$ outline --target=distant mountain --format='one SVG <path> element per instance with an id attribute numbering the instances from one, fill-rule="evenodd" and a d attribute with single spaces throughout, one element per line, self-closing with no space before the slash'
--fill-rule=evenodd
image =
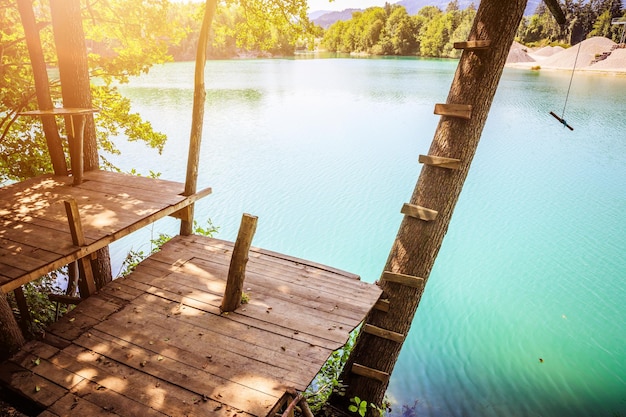
<path id="1" fill-rule="evenodd" d="M 342 21 L 350 20 L 354 11 L 363 11 L 363 9 L 346 9 L 342 11 L 314 11 L 308 14 L 311 21 L 320 26 L 326 29 L 334 23 L 341 20 Z M 409 15 L 414 15 L 418 13 L 420 9 L 426 6 L 436 6 L 443 10 L 445 10 L 450 0 L 402 0 L 394 3 L 405 7 Z M 532 15 L 542 0 L 529 0 L 524 14 L 527 16 Z M 480 1 L 462 0 L 458 1 L 460 9 L 466 8 L 472 4 L 478 5 Z"/>
<path id="2" fill-rule="evenodd" d="M 334 23 L 338 21 L 342 21 L 351 20 L 353 12 L 357 11 L 361 11 L 364 9 L 346 9 L 342 11 L 334 11 L 323 14 L 316 18 L 311 18 L 312 15 L 316 13 L 316 12 L 309 14 L 309 18 L 316 24 L 320 26 L 325 29 L 329 27 Z"/>

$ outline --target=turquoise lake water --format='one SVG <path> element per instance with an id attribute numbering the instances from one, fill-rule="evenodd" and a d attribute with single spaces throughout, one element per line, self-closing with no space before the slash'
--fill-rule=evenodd
<path id="1" fill-rule="evenodd" d="M 506 68 L 470 172 L 408 338 L 387 391 L 397 416 L 412 406 L 419 416 L 626 416 L 626 77 L 575 73 L 564 118 L 576 129 L 571 133 L 547 113 L 562 113 L 570 75 L 566 72 L 533 72 Z M 208 217 L 221 228 L 218 238 L 235 239 L 242 212 L 260 216 L 253 245 L 349 270 L 371 283 L 379 277 L 401 220 L 400 207 L 409 199 L 420 170 L 418 155 L 427 152 L 439 118 L 433 114 L 434 103 L 445 102 L 457 62 L 446 60 L 392 59 L 296 59 L 216 61 L 207 63 L 207 104 L 199 186 L 212 186 L 213 194 L 197 204 L 196 217 L 202 224 Z M 159 67 L 121 87 L 141 115 L 169 137 L 163 156 L 136 143 L 121 144 L 125 154 L 111 159 L 122 168 L 162 172 L 162 178 L 184 181 L 192 101 L 193 63 L 174 63 Z M 112 247 L 116 269 L 128 248 L 148 250 L 145 240 L 161 232 L 177 234 L 177 222 L 167 219 Z"/>

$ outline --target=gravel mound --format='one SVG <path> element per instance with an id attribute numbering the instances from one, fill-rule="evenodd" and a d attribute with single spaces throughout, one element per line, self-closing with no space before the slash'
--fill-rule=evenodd
<path id="1" fill-rule="evenodd" d="M 560 46 L 545 46 L 529 54 L 537 59 L 539 57 L 543 58 L 552 56 L 566 49 Z"/>
<path id="2" fill-rule="evenodd" d="M 536 61 L 528 53 L 527 47 L 515 41 L 512 45 L 508 55 L 506 63 L 508 64 L 513 63 L 532 62 Z"/>
<path id="3" fill-rule="evenodd" d="M 564 50 L 553 55 L 541 61 L 541 67 L 560 69 L 572 69 L 576 61 L 576 69 L 589 67 L 596 56 L 611 50 L 616 43 L 609 39 L 602 37 L 593 37 L 581 42 L 580 44 Z M 578 53 L 578 60 L 575 59 Z M 580 53 L 578 51 L 580 47 Z"/>
<path id="4" fill-rule="evenodd" d="M 536 67 L 549 70 L 563 70 L 572 71 L 576 61 L 576 70 L 618 73 L 626 73 L 626 48 L 619 48 L 613 49 L 617 44 L 611 40 L 603 37 L 592 37 L 567 49 L 559 47 L 546 47 L 533 51 L 527 49 L 522 45 L 514 43 L 511 48 L 507 62 L 507 66 L 516 68 L 531 69 Z M 604 59 L 594 63 L 595 58 L 604 54 L 608 56 Z M 527 59 L 524 54 L 528 55 Z"/>

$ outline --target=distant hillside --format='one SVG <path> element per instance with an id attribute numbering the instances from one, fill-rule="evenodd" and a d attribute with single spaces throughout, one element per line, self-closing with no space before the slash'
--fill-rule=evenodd
<path id="1" fill-rule="evenodd" d="M 308 14 L 311 21 L 325 29 L 326 29 L 334 23 L 341 20 L 343 21 L 350 20 L 354 11 L 361 11 L 364 9 L 346 9 L 342 11 L 314 11 Z M 426 6 L 436 6 L 443 10 L 445 10 L 450 0 L 402 0 L 394 3 L 405 7 L 409 15 L 413 15 L 417 14 L 419 10 Z M 542 0 L 528 0 L 528 4 L 524 15 L 532 15 Z M 459 7 L 463 9 L 473 3 L 478 5 L 479 1 L 465 0 L 459 0 Z"/>
<path id="2" fill-rule="evenodd" d="M 309 14 L 309 18 L 316 24 L 320 26 L 325 29 L 329 27 L 334 23 L 341 20 L 342 21 L 351 20 L 353 12 L 358 11 L 362 11 L 362 9 L 346 9 L 342 11 L 336 11 L 328 12 L 316 18 L 310 17 L 316 13 L 314 12 Z"/>

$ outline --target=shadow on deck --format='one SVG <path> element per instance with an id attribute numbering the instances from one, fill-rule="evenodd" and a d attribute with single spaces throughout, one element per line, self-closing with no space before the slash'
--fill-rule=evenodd
<path id="1" fill-rule="evenodd" d="M 304 391 L 332 352 L 345 344 L 351 331 L 359 324 L 378 299 L 381 292 L 377 286 L 361 282 L 356 275 L 260 249 L 251 248 L 244 287 L 251 300 L 231 314 L 220 314 L 219 308 L 224 290 L 233 243 L 197 236 L 178 237 L 165 244 L 161 251 L 144 260 L 131 275 L 112 282 L 94 296 L 90 297 L 49 329 L 43 341 L 29 342 L 1 368 L 0 379 L 11 388 L 46 408 L 40 416 L 117 416 L 250 415 L 259 416 L 271 415 L 284 400 L 286 390 Z"/>

